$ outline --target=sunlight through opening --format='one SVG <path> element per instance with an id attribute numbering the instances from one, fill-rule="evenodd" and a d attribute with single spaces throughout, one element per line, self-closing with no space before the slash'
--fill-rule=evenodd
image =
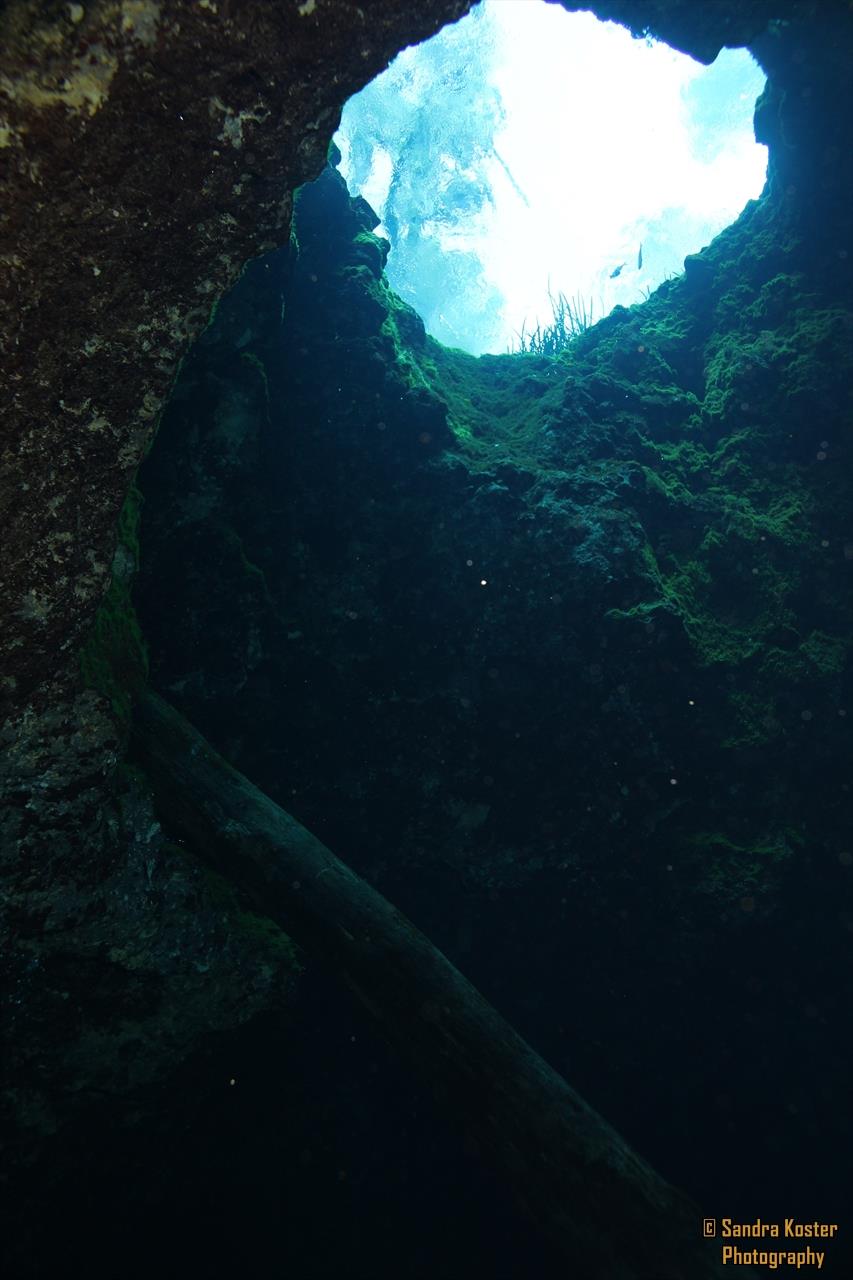
<path id="1" fill-rule="evenodd" d="M 537 0 L 484 0 L 468 16 L 419 46 L 404 50 L 383 74 L 347 103 L 336 140 L 342 154 L 340 168 L 352 192 L 364 195 L 382 221 L 378 232 L 392 244 L 386 273 L 394 289 L 420 313 L 433 337 L 475 354 L 513 349 L 520 333 L 552 319 L 551 299 L 561 294 L 598 320 L 615 306 L 639 302 L 664 280 L 682 272 L 684 257 L 703 248 L 762 191 L 768 152 L 753 139 L 752 108 L 765 83 L 763 73 L 746 50 L 723 50 L 711 68 L 650 39 L 637 40 L 623 27 Z"/>

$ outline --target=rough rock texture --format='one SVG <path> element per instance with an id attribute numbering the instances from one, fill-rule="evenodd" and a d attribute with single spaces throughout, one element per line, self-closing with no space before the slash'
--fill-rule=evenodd
<path id="1" fill-rule="evenodd" d="M 689 0 L 646 0 L 639 4 L 631 0 L 598 0 L 593 9 L 601 19 L 620 23 L 639 35 L 651 35 L 709 65 L 722 47 L 749 47 L 759 34 L 769 27 L 794 22 L 802 31 L 813 24 L 837 17 L 840 6 L 832 0 L 795 0 L 782 4 L 774 0 L 751 0 L 746 4 L 718 3 L 700 6 Z"/>
<path id="2" fill-rule="evenodd" d="M 840 1207 L 851 1116 L 840 1111 L 850 1047 L 841 1015 L 848 993 L 840 979 L 849 942 L 849 796 L 851 633 L 851 337 L 848 176 L 830 150 L 847 147 L 843 92 L 818 84 L 816 66 L 844 65 L 834 30 L 791 33 L 799 58 L 777 33 L 769 46 L 780 67 L 808 65 L 824 108 L 793 144 L 800 92 L 770 84 L 758 113 L 772 156 L 766 194 L 643 306 L 614 311 L 559 358 L 471 357 L 435 345 L 382 279 L 386 250 L 366 203 L 350 199 L 332 168 L 297 197 L 293 244 L 248 271 L 188 361 L 140 483 L 146 497 L 139 603 L 156 682 L 244 771 L 415 917 L 548 1051 L 628 1125 L 643 1152 L 693 1192 L 749 1199 L 755 1181 L 779 1208 L 818 1133 L 826 1131 L 824 1171 L 804 1194 Z M 720 1138 L 749 1128 L 753 1147 L 736 1170 Z M 580 1046 L 575 1033 L 582 1018 L 598 1029 Z"/>
<path id="3" fill-rule="evenodd" d="M 188 362 L 141 480 L 147 499 L 141 601 L 157 681 L 263 788 L 354 849 L 370 848 L 379 868 L 425 849 L 485 886 L 519 882 L 544 868 L 592 868 L 620 842 L 654 830 L 662 865 L 677 851 L 685 873 L 668 884 L 680 918 L 698 891 L 722 903 L 774 907 L 779 870 L 806 838 L 829 849 L 840 841 L 850 606 L 848 512 L 851 323 L 839 225 L 815 247 L 785 198 L 753 202 L 737 222 L 641 308 L 619 309 L 576 342 L 565 359 L 468 356 L 440 348 L 383 281 L 386 245 L 370 233 L 376 219 L 329 168 L 299 195 L 294 245 L 248 271 Z M 333 787 L 347 799 L 337 818 L 327 799 Z M 685 795 L 685 783 L 702 777 L 706 793 Z M 572 831 L 571 850 L 548 834 Z M 411 715 L 420 746 L 411 754 Z"/>
<path id="4" fill-rule="evenodd" d="M 126 738 L 129 691 L 144 674 L 144 653 L 125 589 L 135 558 L 135 520 L 123 504 L 181 360 L 247 259 L 288 239 L 292 189 L 320 168 L 342 103 L 407 41 L 420 39 L 465 10 L 464 0 L 432 0 L 411 8 L 384 2 L 365 9 L 344 0 L 268 5 L 215 2 L 44 4 L 21 1 L 0 11 L 0 181 L 4 194 L 0 247 L 2 470 L 0 474 L 3 752 L 0 762 L 0 826 L 7 928 L 14 928 L 6 962 L 14 976 L 45 955 L 92 956 L 83 983 L 59 981 L 84 1008 L 122 987 L 137 985 L 140 965 L 160 987 L 159 1018 L 180 1025 L 183 1049 L 193 1040 L 195 1018 L 212 1027 L 244 1019 L 271 997 L 266 980 L 246 976 L 239 1001 L 226 994 L 230 982 L 206 981 L 204 1013 L 192 1011 L 192 974 L 211 969 L 210 946 L 222 942 L 195 929 L 192 877 L 173 901 L 127 894 L 122 887 L 143 842 L 152 883 L 180 881 L 167 846 L 133 799 L 139 826 L 124 823 L 114 794 L 134 785 L 114 775 Z M 73 1047 L 79 1026 L 51 1018 L 51 991 L 30 979 L 27 1026 L 14 1022 L 20 1053 L 10 1064 L 6 1106 L 45 1133 L 55 1125 L 57 1108 L 44 1102 L 45 1090 L 64 1108 L 90 1099 L 89 1059 Z M 105 1067 L 122 1049 L 121 1033 L 99 1066 L 101 1090 L 123 1089 L 126 1070 Z M 21 1058 L 45 1058 L 40 1104 L 25 1107 L 19 1089 L 38 1085 Z M 183 920 L 183 945 L 168 964 L 154 939 Z M 126 963 L 121 938 L 147 954 Z M 264 966 L 268 940 L 262 935 L 256 962 Z M 163 1069 L 175 1058 L 171 1048 L 161 1054 Z M 176 985 L 169 964 L 186 970 Z"/>
<path id="5" fill-rule="evenodd" d="M 536 882 L 530 905 L 542 937 L 565 931 L 564 873 L 585 886 L 589 947 L 623 909 L 596 878 L 649 814 L 657 852 L 617 961 L 601 954 L 588 1000 L 598 999 L 665 901 L 678 946 L 659 962 L 661 977 L 709 952 L 705 930 L 724 913 L 731 990 L 742 989 L 740 937 L 755 921 L 781 919 L 807 950 L 814 938 L 802 920 L 772 914 L 780 903 L 835 904 L 844 742 L 841 698 L 851 533 L 844 509 L 850 279 L 850 20 L 846 6 L 790 0 L 599 0 L 596 13 L 650 30 L 707 62 L 721 45 L 749 41 L 771 77 L 755 125 L 772 150 L 767 198 L 645 310 L 612 317 L 557 375 L 546 363 L 506 374 L 500 466 L 488 461 L 501 368 L 442 357 L 379 281 L 383 255 L 365 207 L 341 202 L 305 222 L 299 249 L 254 264 L 189 361 L 150 477 L 146 603 L 157 678 L 246 769 L 357 864 L 370 832 L 371 871 L 405 893 L 399 846 L 434 897 L 418 919 L 463 960 L 478 919 L 480 947 L 505 955 L 504 995 L 526 988 L 531 939 L 489 905 Z M 0 299 L 2 303 L 2 690 L 8 713 L 0 742 L 0 828 L 13 1054 L 4 1056 L 4 1109 L 19 1120 L 16 1157 L 30 1160 L 75 1111 L 156 1082 L 205 1034 L 282 1004 L 294 965 L 289 947 L 155 827 L 140 781 L 122 765 L 132 690 L 145 676 L 145 652 L 128 597 L 138 552 L 131 482 L 184 356 L 246 261 L 288 240 L 292 188 L 320 171 L 341 104 L 397 50 L 464 12 L 463 0 L 243 3 L 232 0 L 60 4 L 18 0 L 0 10 Z M 750 990 L 809 1008 L 816 1063 L 801 1061 L 789 1104 L 817 1126 L 808 1067 L 831 1092 L 844 1057 L 828 1040 L 837 1018 L 792 966 L 779 986 L 771 972 L 749 972 Z M 507 529 L 519 607 L 495 607 L 465 575 L 500 576 Z M 596 749 L 638 763 L 636 791 L 576 738 L 576 723 L 611 723 Z M 781 761 L 772 787 L 756 794 L 747 835 L 733 830 L 726 810 L 763 777 L 768 751 Z M 698 811 L 669 785 L 670 764 L 708 786 Z M 682 697 L 707 707 L 700 727 L 667 714 Z M 449 655 L 435 656 L 464 596 L 467 611 Z M 404 755 L 414 713 L 423 726 L 424 758 Z M 568 851 L 548 812 L 577 823 Z M 540 718 L 571 689 L 571 718 Z M 609 1076 L 599 1105 L 626 1106 Z M 412 661 L 394 670 L 389 657 L 408 639 Z M 531 633 L 542 637 L 535 671 L 524 657 Z M 381 752 L 388 766 L 372 778 L 360 762 Z M 627 1014 L 617 1002 L 606 1010 L 614 1035 Z M 563 1043 L 539 1040 L 561 1066 Z M 596 1067 L 581 1054 L 576 1083 Z M 329 784 L 346 803 L 329 810 Z"/>
<path id="6" fill-rule="evenodd" d="M 395 4 L 372 5 L 369 14 L 354 4 L 105 3 L 83 5 L 11 4 L 2 15 L 2 181 L 8 204 L 3 228 L 4 382 L 4 572 L 4 692 L 19 701 L 73 650 L 108 581 L 117 514 L 183 355 L 207 322 L 214 301 L 233 283 L 245 261 L 287 237 L 292 189 L 319 169 L 342 102 L 379 70 L 403 42 L 422 38 L 466 9 L 465 0 L 433 0 L 408 11 Z"/>

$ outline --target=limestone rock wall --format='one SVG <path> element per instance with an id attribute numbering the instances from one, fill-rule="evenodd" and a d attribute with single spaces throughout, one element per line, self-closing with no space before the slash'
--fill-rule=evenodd
<path id="1" fill-rule="evenodd" d="M 465 10 L 464 0 L 432 0 L 420 5 L 331 3 L 235 4 L 132 2 L 59 5 L 11 4 L 0 16 L 0 154 L 4 203 L 0 304 L 3 308 L 3 588 L 4 644 L 3 693 L 16 706 L 72 653 L 109 581 L 117 515 L 185 351 L 207 322 L 214 302 L 235 280 L 246 260 L 288 237 L 291 190 L 319 170 L 343 100 L 379 71 L 404 42 L 421 39 Z"/>
<path id="2" fill-rule="evenodd" d="M 0 9 L 0 550 L 0 696 L 0 862 L 3 874 L 3 972 L 14 1002 L 4 1005 L 4 1026 L 16 1048 L 4 1061 L 3 1119 L 21 1125 L 15 1155 L 26 1161 L 71 1112 L 111 1093 L 136 1089 L 186 1054 L 204 1030 L 243 1020 L 264 1005 L 280 1006 L 294 965 L 285 941 L 247 918 L 236 901 L 224 906 L 202 874 L 163 839 L 134 775 L 118 768 L 126 745 L 128 704 L 109 667 L 126 666 L 119 683 L 144 677 L 144 650 L 129 609 L 126 586 L 135 564 L 135 525 L 125 505 L 136 468 L 151 440 L 181 361 L 248 259 L 288 240 L 292 189 L 321 168 L 341 105 L 407 42 L 419 40 L 466 10 L 465 0 L 429 0 L 412 6 L 384 0 L 362 7 L 347 0 L 302 0 L 277 4 L 179 0 L 47 4 L 18 0 Z"/>

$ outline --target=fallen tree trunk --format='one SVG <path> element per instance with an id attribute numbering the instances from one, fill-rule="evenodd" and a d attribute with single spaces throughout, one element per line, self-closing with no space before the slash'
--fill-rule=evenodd
<path id="1" fill-rule="evenodd" d="M 655 1173 L 626 1143 L 512 1028 L 415 926 L 282 809 L 221 758 L 179 713 L 152 693 L 137 707 L 135 744 L 152 784 L 162 820 L 182 833 L 266 914 L 281 923 L 294 940 L 337 972 L 375 1019 L 384 1037 L 409 1058 L 460 1117 L 465 1130 L 526 1212 L 581 1274 L 593 1280 L 698 1280 L 751 1274 L 745 1269 L 721 1266 L 719 1243 L 702 1240 L 700 1211 Z"/>

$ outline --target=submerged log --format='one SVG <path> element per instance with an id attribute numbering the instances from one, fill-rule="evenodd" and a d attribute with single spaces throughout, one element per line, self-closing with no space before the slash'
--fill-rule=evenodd
<path id="1" fill-rule="evenodd" d="M 386 1037 L 418 1070 L 462 1120 L 465 1131 L 526 1213 L 581 1275 L 596 1280 L 698 1280 L 752 1274 L 746 1269 L 721 1265 L 719 1242 L 702 1240 L 701 1214 L 686 1197 L 666 1183 L 513 1029 L 430 941 L 400 912 L 331 853 L 324 845 L 223 759 L 182 716 L 156 695 L 148 694 L 137 708 L 135 746 L 151 781 L 161 819 L 180 833 L 310 954 L 329 965 L 356 995 Z"/>

